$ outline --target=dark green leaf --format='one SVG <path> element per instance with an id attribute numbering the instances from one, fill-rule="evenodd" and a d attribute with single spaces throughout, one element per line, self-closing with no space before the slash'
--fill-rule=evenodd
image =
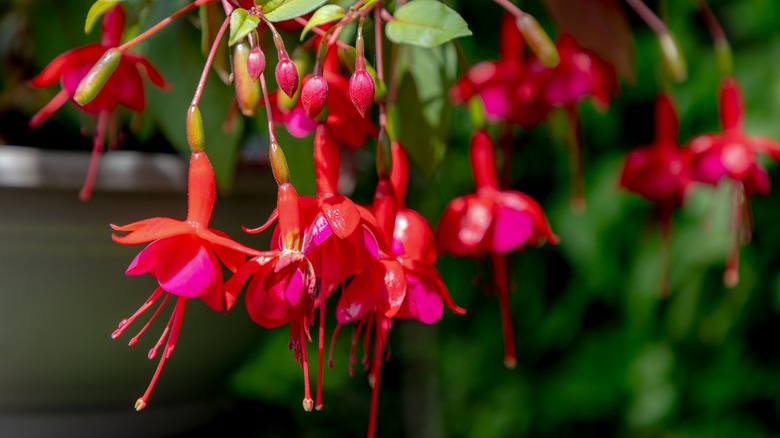
<path id="1" fill-rule="evenodd" d="M 466 22 L 457 12 L 443 4 L 433 0 L 415 0 L 400 7 L 395 11 L 394 20 L 387 23 L 385 31 L 387 38 L 398 44 L 411 44 L 429 48 L 437 46 L 452 39 L 472 34 Z"/>

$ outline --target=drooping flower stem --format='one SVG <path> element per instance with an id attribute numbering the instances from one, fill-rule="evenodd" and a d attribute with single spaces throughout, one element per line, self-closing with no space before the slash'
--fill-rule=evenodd
<path id="1" fill-rule="evenodd" d="M 174 20 L 180 16 L 202 5 L 217 0 L 195 0 L 195 1 L 186 5 L 173 13 L 142 33 L 118 47 L 120 52 L 124 52 L 144 40 L 172 22 Z"/>
<path id="2" fill-rule="evenodd" d="M 92 190 L 97 173 L 99 161 L 103 151 L 107 127 L 109 113 L 104 111 L 99 114 L 95 136 L 93 142 L 93 148 L 89 165 L 86 178 L 83 186 L 79 193 L 80 200 L 85 201 L 89 200 L 91 196 Z"/>
<path id="3" fill-rule="evenodd" d="M 730 288 L 736 286 L 739 280 L 739 259 L 742 240 L 743 220 L 743 213 L 745 201 L 744 191 L 741 182 L 734 182 L 731 188 L 732 215 L 731 219 L 732 235 L 732 242 L 731 247 L 726 264 L 723 280 L 725 286 Z"/>
<path id="4" fill-rule="evenodd" d="M 382 10 L 381 3 L 383 2 L 376 2 L 380 5 L 374 8 L 375 50 L 375 54 L 376 58 L 375 62 L 377 77 L 379 83 L 384 83 L 385 74 L 384 73 L 383 48 L 383 35 L 381 11 Z M 378 102 L 379 110 L 379 126 L 381 131 L 386 131 L 387 124 L 387 120 L 385 104 L 385 100 L 383 99 Z"/>
<path id="5" fill-rule="evenodd" d="M 722 75 L 727 76 L 731 75 L 733 70 L 733 62 L 731 48 L 725 33 L 718 20 L 706 0 L 696 0 L 697 8 L 707 28 L 711 35 L 714 44 L 717 63 Z"/>
<path id="6" fill-rule="evenodd" d="M 194 95 L 191 104 L 193 106 L 197 106 L 202 95 L 210 68 L 221 40 L 230 23 L 230 17 L 228 16 L 223 22 L 216 35 L 210 51 L 205 64 Z"/>
<path id="7" fill-rule="evenodd" d="M 585 210 L 586 204 L 584 190 L 584 172 L 582 152 L 581 131 L 579 112 L 576 105 L 567 105 L 565 109 L 567 120 L 566 140 L 569 156 L 570 184 L 570 207 L 576 213 L 580 213 Z"/>
<path id="8" fill-rule="evenodd" d="M 517 363 L 514 344 L 514 339 L 509 298 L 509 294 L 507 277 L 506 260 L 507 255 L 498 253 L 491 253 L 491 257 L 494 271 L 494 281 L 497 292 L 500 307 L 504 341 L 504 363 L 507 368 L 514 369 Z"/>

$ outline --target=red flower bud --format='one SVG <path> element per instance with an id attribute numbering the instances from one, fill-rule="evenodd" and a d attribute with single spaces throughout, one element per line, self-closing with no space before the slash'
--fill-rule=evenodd
<path id="1" fill-rule="evenodd" d="M 288 97 L 292 98 L 294 95 L 298 87 L 298 70 L 294 63 L 288 58 L 284 58 L 279 61 L 276 67 L 275 72 L 276 80 L 280 88 Z"/>
<path id="2" fill-rule="evenodd" d="M 328 93 L 328 85 L 324 77 L 317 75 L 313 75 L 306 80 L 302 88 L 300 98 L 305 111 L 308 117 L 312 119 L 316 118 L 322 111 L 326 105 Z"/>
<path id="3" fill-rule="evenodd" d="M 250 50 L 248 55 L 247 64 L 247 69 L 249 74 L 253 81 L 257 81 L 265 69 L 266 63 L 265 55 L 259 47 L 255 47 Z"/>
<path id="4" fill-rule="evenodd" d="M 369 73 L 364 69 L 360 70 L 356 70 L 350 78 L 349 85 L 349 94 L 353 104 L 363 118 L 370 108 L 374 100 L 375 86 L 373 79 Z"/>

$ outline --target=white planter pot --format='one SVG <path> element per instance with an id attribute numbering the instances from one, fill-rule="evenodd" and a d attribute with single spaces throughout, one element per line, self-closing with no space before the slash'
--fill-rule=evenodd
<path id="1" fill-rule="evenodd" d="M 132 328 L 119 340 L 109 338 L 119 320 L 132 314 L 157 285 L 150 276 L 125 277 L 126 266 L 143 246 L 124 246 L 111 242 L 109 223 L 124 224 L 154 216 L 186 217 L 186 162 L 175 156 L 149 155 L 118 151 L 104 155 L 93 198 L 87 203 L 79 201 L 77 194 L 86 171 L 89 154 L 45 151 L 0 145 L 0 313 L 0 436 L 171 436 L 202 424 L 218 411 L 225 381 L 258 342 L 263 330 L 251 322 L 240 301 L 228 315 L 212 312 L 201 300 L 193 300 L 187 308 L 179 340 L 145 411 L 136 414 L 132 405 L 145 389 L 158 362 L 146 359 L 147 350 L 155 343 L 170 313 L 163 312 L 134 348 L 126 345 L 135 332 Z M 230 197 L 218 197 L 211 227 L 223 230 L 248 245 L 263 248 L 267 238 L 242 235 L 240 224 L 255 226 L 263 221 L 275 205 L 275 186 L 268 170 L 258 169 L 248 192 L 238 187 Z M 146 321 L 142 317 L 136 324 L 139 329 Z"/>

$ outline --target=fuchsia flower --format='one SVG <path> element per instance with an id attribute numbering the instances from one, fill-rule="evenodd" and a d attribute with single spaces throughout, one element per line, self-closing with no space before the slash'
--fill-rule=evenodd
<path id="1" fill-rule="evenodd" d="M 38 88 L 49 87 L 60 81 L 62 89 L 50 102 L 31 118 L 29 125 L 34 128 L 38 126 L 70 99 L 80 111 L 98 115 L 98 122 L 93 153 L 93 158 L 85 184 L 80 195 L 84 200 L 89 198 L 96 171 L 98 160 L 103 148 L 103 138 L 109 124 L 108 118 L 115 117 L 115 111 L 120 105 L 138 113 L 145 109 L 145 99 L 142 75 L 142 71 L 154 85 L 160 88 L 168 88 L 165 80 L 149 61 L 142 57 L 123 53 L 115 71 L 102 89 L 90 103 L 82 107 L 72 99 L 81 81 L 108 49 L 118 46 L 124 26 L 125 16 L 121 6 L 115 6 L 104 14 L 102 24 L 101 42 L 74 49 L 60 55 L 45 67 L 41 73 L 30 81 L 31 86 Z M 117 137 L 112 133 L 108 133 L 113 138 Z"/>
<path id="2" fill-rule="evenodd" d="M 769 193 L 770 185 L 768 174 L 757 159 L 758 155 L 769 154 L 776 162 L 780 162 L 780 143 L 768 138 L 757 136 L 749 136 L 744 132 L 743 123 L 744 112 L 742 96 L 737 81 L 732 77 L 726 77 L 721 83 L 719 101 L 720 117 L 722 132 L 699 135 L 690 141 L 689 146 L 693 154 L 692 163 L 692 175 L 694 180 L 714 186 L 726 176 L 735 183 L 732 209 L 733 213 L 734 241 L 724 274 L 724 283 L 728 286 L 734 286 L 738 281 L 738 271 L 739 249 L 743 233 L 746 241 L 750 239 L 751 231 L 749 198 L 756 195 L 765 195 Z"/>
<path id="3" fill-rule="evenodd" d="M 483 61 L 471 67 L 466 74 L 457 80 L 450 90 L 450 98 L 454 104 L 464 104 L 477 94 L 482 101 L 486 116 L 489 122 L 505 121 L 526 128 L 534 127 L 543 121 L 549 113 L 550 106 L 542 99 L 523 59 L 524 45 L 522 36 L 517 27 L 514 16 L 505 13 L 501 21 L 499 45 L 500 53 L 500 61 Z"/>
<path id="4" fill-rule="evenodd" d="M 558 237 L 552 232 L 540 205 L 529 196 L 519 192 L 499 189 L 493 144 L 488 132 L 479 129 L 472 137 L 470 149 L 471 163 L 477 189 L 476 193 L 454 198 L 447 206 L 440 219 L 437 230 L 438 248 L 443 252 L 457 256 L 478 258 L 490 254 L 494 264 L 495 279 L 502 311 L 505 343 L 505 364 L 510 368 L 515 366 L 516 362 L 508 296 L 507 274 L 503 254 L 546 241 L 557 245 Z"/>
<path id="5" fill-rule="evenodd" d="M 691 151 L 687 148 L 680 147 L 678 140 L 678 120 L 672 101 L 666 94 L 660 94 L 656 100 L 655 109 L 655 125 L 656 137 L 654 143 L 634 149 L 627 155 L 620 179 L 620 185 L 659 205 L 664 214 L 670 214 L 673 209 L 681 206 L 692 181 L 690 171 Z"/>
<path id="6" fill-rule="evenodd" d="M 306 341 L 310 339 L 309 330 L 313 317 L 313 305 L 315 297 L 316 279 L 313 266 L 302 251 L 303 238 L 302 227 L 302 217 L 298 195 L 291 183 L 287 182 L 279 185 L 278 191 L 279 249 L 261 253 L 244 264 L 224 286 L 229 307 L 247 283 L 245 298 L 246 307 L 253 321 L 265 328 L 275 328 L 290 322 L 291 341 L 289 346 L 294 352 L 295 359 L 301 363 L 304 373 L 305 393 L 302 405 L 306 411 L 312 411 L 314 404 L 309 387 L 308 360 L 306 352 Z"/>
<path id="7" fill-rule="evenodd" d="M 118 329 L 113 332 L 112 338 L 117 338 L 142 314 L 164 295 L 160 307 L 151 318 L 155 318 L 171 294 L 177 296 L 172 316 L 159 340 L 148 354 L 152 359 L 165 341 L 165 347 L 157 369 L 147 390 L 135 405 L 137 411 L 144 408 L 166 361 L 173 351 L 180 329 L 188 298 L 199 298 L 216 311 L 222 311 L 224 300 L 229 308 L 234 300 L 223 291 L 222 263 L 232 272 L 236 272 L 246 259 L 246 255 L 258 255 L 257 251 L 237 243 L 221 232 L 208 227 L 215 199 L 215 183 L 213 170 L 205 152 L 193 152 L 190 161 L 188 191 L 189 200 L 187 218 L 183 221 L 165 217 L 152 218 L 122 226 L 110 225 L 114 230 L 129 233 L 123 236 L 112 235 L 114 242 L 128 245 L 152 242 L 138 254 L 127 269 L 127 275 L 139 275 L 148 273 L 158 280 L 159 286 L 135 314 L 119 323 Z M 151 319 L 129 343 L 134 346 L 140 336 L 149 326 Z"/>
<path id="8" fill-rule="evenodd" d="M 368 436 L 373 437 L 376 423 L 378 394 L 382 362 L 385 357 L 389 332 L 393 324 L 393 318 L 412 318 L 427 324 L 438 321 L 442 315 L 444 302 L 455 314 L 464 314 L 465 310 L 457 306 L 453 301 L 434 265 L 437 256 L 431 228 L 419 214 L 405 207 L 404 200 L 408 177 L 408 162 L 402 146 L 396 142 L 391 145 L 393 161 L 391 179 L 380 179 L 375 194 L 372 210 L 378 222 L 381 235 L 378 260 L 355 276 L 343 291 L 336 308 L 336 318 L 340 325 L 356 321 L 358 325 L 353 338 L 350 365 L 355 362 L 354 352 L 358 337 L 364 330 L 366 355 L 368 354 L 372 330 L 374 335 L 374 343 L 370 361 L 364 364 L 369 373 L 369 382 L 372 387 L 372 402 Z"/>
<path id="9" fill-rule="evenodd" d="M 620 185 L 640 195 L 649 201 L 656 204 L 656 212 L 661 225 L 661 235 L 664 245 L 665 271 L 663 275 L 661 296 L 666 296 L 669 292 L 669 259 L 671 239 L 671 224 L 673 211 L 682 205 L 692 183 L 690 166 L 692 154 L 690 149 L 681 147 L 678 142 L 678 120 L 672 101 L 668 95 L 662 94 L 656 99 L 655 112 L 655 125 L 656 137 L 654 143 L 634 149 L 626 156 L 620 179 Z"/>

